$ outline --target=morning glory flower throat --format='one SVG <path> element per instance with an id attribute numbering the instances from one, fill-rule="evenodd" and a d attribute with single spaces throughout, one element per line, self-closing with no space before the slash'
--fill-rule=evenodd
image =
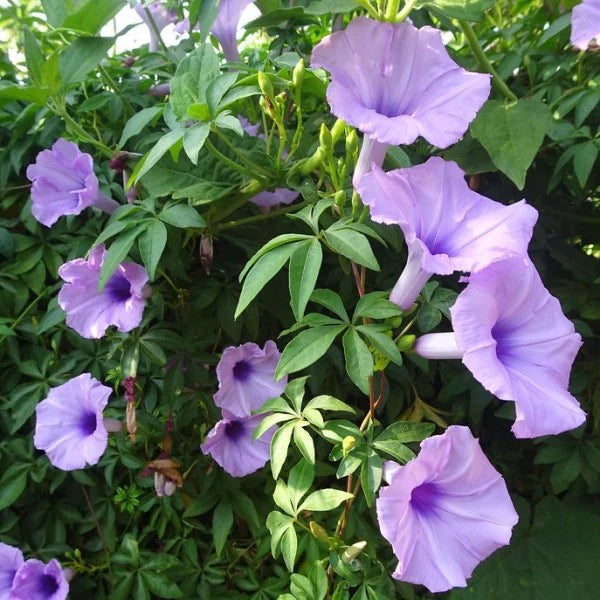
<path id="1" fill-rule="evenodd" d="M 262 349 L 254 343 L 249 342 L 239 346 L 225 348 L 216 369 L 219 386 L 218 392 L 213 396 L 215 404 L 232 415 L 241 418 L 249 416 L 253 410 L 259 409 L 267 400 L 279 396 L 284 390 L 287 384 L 287 376 L 276 382 L 274 378 L 275 369 L 281 355 L 275 343 L 269 340 Z"/>
<path id="2" fill-rule="evenodd" d="M 68 262 L 61 266 L 58 273 L 65 282 L 58 295 L 58 303 L 67 314 L 66 323 L 84 338 L 102 338 L 109 326 L 116 326 L 119 332 L 129 332 L 141 323 L 146 298 L 151 292 L 147 285 L 148 277 L 146 270 L 141 266 L 134 263 L 121 263 L 107 282 L 102 292 L 98 291 L 100 273 L 106 252 L 104 246 L 100 245 L 91 250 L 87 259 L 76 259 Z"/>
<path id="3" fill-rule="evenodd" d="M 98 181 L 93 169 L 93 159 L 89 154 L 81 152 L 75 143 L 60 138 L 53 144 L 52 149 L 39 152 L 34 163 L 28 166 L 26 176 L 33 184 L 31 188 L 32 214 L 39 222 L 48 227 L 54 224 L 62 215 L 77 215 L 90 206 L 96 207 L 108 213 L 112 213 L 119 206 L 117 202 L 100 192 L 98 186 Z"/>
<path id="4" fill-rule="evenodd" d="M 408 248 L 408 261 L 389 298 L 404 310 L 409 309 L 432 274 L 448 275 L 456 271 L 470 272 L 480 270 L 495 260 L 511 254 L 525 255 L 537 217 L 537 211 L 523 200 L 507 207 L 471 190 L 464 179 L 464 174 L 457 164 L 433 156 L 422 165 L 385 173 L 378 167 L 362 177 L 357 189 L 370 211 L 373 221 L 398 226 L 402 229 Z"/>
<path id="5" fill-rule="evenodd" d="M 382 535 L 389 541 L 398 560 L 398 565 L 392 576 L 397 579 L 426 586 L 431 592 L 442 592 L 454 587 L 464 587 L 474 568 L 497 549 L 509 543 L 512 530 L 518 519 L 503 478 L 490 463 L 468 428 L 463 426 L 451 426 L 441 435 L 433 436 L 423 441 L 419 455 L 404 466 L 386 464 L 386 478 L 389 484 L 381 489 L 376 503 L 377 515 Z"/>
<path id="6" fill-rule="evenodd" d="M 54 558 L 47 564 L 35 559 L 31 559 L 26 561 L 16 574 L 10 596 L 10 600 L 65 600 L 69 592 L 69 584 L 60 563 Z"/>
<path id="7" fill-rule="evenodd" d="M 118 421 L 103 418 L 103 411 L 107 404 L 112 390 L 98 381 L 88 373 L 84 373 L 55 388 L 51 388 L 46 398 L 36 406 L 36 421 L 34 444 L 37 449 L 45 451 L 48 458 L 55 467 L 67 471 L 85 468 L 86 464 L 93 465 L 98 463 L 107 446 L 108 431 L 118 431 L 121 425 Z"/>
<path id="8" fill-rule="evenodd" d="M 324 68 L 331 73 L 331 82 L 327 91 L 327 98 L 333 113 L 365 134 L 362 148 L 353 179 L 355 186 L 362 175 L 370 170 L 372 163 L 382 165 L 388 145 L 410 144 L 420 136 L 439 148 L 445 148 L 459 140 L 490 93 L 489 75 L 469 72 L 457 65 L 449 56 L 443 44 L 440 31 L 431 27 L 417 28 L 407 22 L 394 24 L 375 21 L 364 17 L 359 17 L 350 22 L 346 30 L 334 33 L 321 41 L 312 52 L 311 66 Z"/>
<path id="9" fill-rule="evenodd" d="M 428 334 L 416 340 L 415 352 L 426 358 L 460 358 L 478 381 L 499 399 L 515 402 L 516 418 L 512 430 L 517 438 L 527 438 L 560 433 L 582 425 L 586 417 L 578 402 L 568 391 L 571 366 L 582 343 L 571 322 L 564 316 L 559 301 L 546 290 L 534 266 L 528 258 L 512 257 L 494 263 L 482 271 L 471 275 L 466 289 L 460 294 L 451 310 L 453 334 Z"/>

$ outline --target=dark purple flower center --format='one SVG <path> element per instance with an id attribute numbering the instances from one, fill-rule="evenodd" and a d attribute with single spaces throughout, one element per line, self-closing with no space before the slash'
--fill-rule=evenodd
<path id="1" fill-rule="evenodd" d="M 244 382 L 248 380 L 253 370 L 251 364 L 245 360 L 241 360 L 236 363 L 233 368 L 233 373 L 234 377 L 237 381 Z"/>
<path id="2" fill-rule="evenodd" d="M 105 289 L 111 300 L 115 302 L 125 302 L 131 298 L 131 284 L 122 273 L 115 273 L 108 281 Z"/>
<path id="3" fill-rule="evenodd" d="M 438 487 L 435 483 L 424 483 L 412 490 L 410 502 L 412 509 L 423 515 L 434 513 L 436 509 L 437 500 L 440 494 Z"/>
<path id="4" fill-rule="evenodd" d="M 82 433 L 86 436 L 92 435 L 96 431 L 97 425 L 97 418 L 95 413 L 91 412 L 86 412 L 82 417 L 80 424 L 80 428 Z"/>
<path id="5" fill-rule="evenodd" d="M 496 354 L 499 361 L 502 362 L 508 356 L 509 350 L 506 343 L 507 339 L 507 331 L 505 327 L 501 324 L 497 322 L 493 327 L 491 331 L 492 336 L 496 342 Z"/>
<path id="6" fill-rule="evenodd" d="M 229 439 L 233 441 L 237 440 L 242 436 L 244 429 L 243 424 L 239 421 L 231 421 L 226 424 L 225 429 L 225 436 Z"/>
<path id="7" fill-rule="evenodd" d="M 39 578 L 38 583 L 38 593 L 43 595 L 47 597 L 50 597 L 58 590 L 59 586 L 55 578 L 50 575 L 44 574 Z"/>

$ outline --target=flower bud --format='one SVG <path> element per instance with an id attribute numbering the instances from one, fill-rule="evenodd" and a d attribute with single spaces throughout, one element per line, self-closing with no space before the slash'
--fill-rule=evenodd
<path id="1" fill-rule="evenodd" d="M 337 119 L 332 128 L 331 132 L 334 144 L 339 140 L 344 131 L 346 123 L 341 119 Z"/>
<path id="2" fill-rule="evenodd" d="M 367 545 L 367 541 L 361 541 L 347 547 L 344 551 L 341 556 L 343 562 L 348 563 L 356 558 L 363 552 Z"/>
<path id="3" fill-rule="evenodd" d="M 356 130 L 352 129 L 346 137 L 346 152 L 350 155 L 354 154 L 358 149 L 359 144 L 357 135 Z"/>
<path id="4" fill-rule="evenodd" d="M 302 85 L 305 73 L 305 65 L 304 60 L 305 59 L 301 58 L 296 65 L 293 70 L 292 75 L 292 81 L 295 88 L 300 88 Z"/>
<path id="5" fill-rule="evenodd" d="M 272 83 L 268 76 L 264 72 L 260 71 L 258 73 L 258 84 L 264 96 L 274 103 L 274 91 Z"/>
<path id="6" fill-rule="evenodd" d="M 402 352 L 410 351 L 414 347 L 416 336 L 411 334 L 409 335 L 405 335 L 400 338 L 396 344 L 399 350 Z"/>
<path id="7" fill-rule="evenodd" d="M 325 123 L 321 123 L 319 138 L 320 146 L 326 154 L 327 153 L 331 152 L 333 145 L 333 141 L 331 133 L 328 129 Z"/>
<path id="8" fill-rule="evenodd" d="M 346 200 L 346 194 L 344 190 L 340 190 L 335 193 L 334 198 L 335 203 L 340 210 L 341 211 L 343 210 Z"/>
<path id="9" fill-rule="evenodd" d="M 328 540 L 328 534 L 326 530 L 320 525 L 314 521 L 310 521 L 309 526 L 310 530 L 314 537 L 323 541 Z"/>
<path id="10" fill-rule="evenodd" d="M 342 442 L 342 450 L 345 457 L 349 452 L 353 450 L 356 445 L 356 440 L 357 439 L 352 436 L 345 436 Z"/>

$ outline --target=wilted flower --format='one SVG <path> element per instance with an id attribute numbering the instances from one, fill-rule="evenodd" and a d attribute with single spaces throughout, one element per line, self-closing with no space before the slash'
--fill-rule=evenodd
<path id="1" fill-rule="evenodd" d="M 254 0 L 220 0 L 216 18 L 211 28 L 211 32 L 219 41 L 222 47 L 224 55 L 229 62 L 240 62 L 240 57 L 237 45 L 237 30 L 239 21 L 243 11 L 248 5 L 253 3 Z"/>
<path id="2" fill-rule="evenodd" d="M 478 271 L 493 261 L 510 254 L 525 255 L 538 212 L 523 200 L 508 207 L 470 190 L 464 178 L 464 174 L 456 163 L 445 161 L 438 157 L 432 157 L 426 163 L 410 168 L 400 169 L 385 173 L 378 167 L 362 177 L 357 188 L 365 204 L 369 206 L 372 219 L 379 223 L 396 224 L 402 229 L 408 248 L 408 261 L 389 298 L 405 311 L 412 305 L 424 285 L 432 274 L 447 275 L 457 271 Z"/>
<path id="3" fill-rule="evenodd" d="M 355 186 L 362 174 L 370 170 L 372 163 L 382 165 L 388 145 L 409 144 L 421 136 L 434 145 L 444 149 L 454 143 L 461 137 L 490 93 L 489 75 L 468 72 L 452 61 L 445 48 L 438 30 L 428 26 L 418 29 L 408 22 L 394 24 L 358 17 L 352 21 L 344 31 L 337 32 L 325 38 L 314 48 L 311 63 L 313 67 L 321 67 L 331 72 L 331 82 L 326 93 L 333 114 L 365 133 L 363 145 L 353 180 Z"/>
<path id="4" fill-rule="evenodd" d="M 261 422 L 265 415 L 246 416 L 239 418 L 224 410 L 223 417 L 208 434 L 200 449 L 205 454 L 210 454 L 215 461 L 227 472 L 234 477 L 243 477 L 263 467 L 270 459 L 270 440 L 277 429 L 276 425 L 269 429 L 258 439 L 254 440 L 251 435 Z"/>
<path id="5" fill-rule="evenodd" d="M 178 19 L 176 10 L 170 10 L 161 2 L 152 2 L 146 7 L 150 13 L 158 31 L 162 31 L 168 24 L 175 23 Z M 149 52 L 157 52 L 159 45 L 158 38 L 151 24 L 147 14 L 144 8 L 144 3 L 138 3 L 134 7 L 140 17 L 148 27 L 150 35 Z"/>
<path id="6" fill-rule="evenodd" d="M 47 564 L 35 559 L 30 559 L 24 563 L 15 576 L 11 593 L 10 600 L 66 600 L 69 590 L 69 585 L 64 572 L 60 564 L 57 560 L 53 559 Z"/>
<path id="7" fill-rule="evenodd" d="M 17 572 L 24 563 L 23 555 L 20 549 L 11 546 L 0 542 L 0 600 L 9 600 L 14 578 Z"/>
<path id="8" fill-rule="evenodd" d="M 120 332 L 129 332 L 140 324 L 145 304 L 145 299 L 149 293 L 148 276 L 144 268 L 134 263 L 122 262 L 107 282 L 102 292 L 97 291 L 101 269 L 106 253 L 103 245 L 94 248 L 89 254 L 88 259 L 76 259 L 63 264 L 59 270 L 59 275 L 65 282 L 58 296 L 59 305 L 67 314 L 66 323 L 84 338 L 101 338 L 105 333 L 108 326 L 115 325 Z"/>
<path id="9" fill-rule="evenodd" d="M 498 548 L 509 543 L 512 528 L 518 520 L 502 476 L 494 469 L 467 427 L 451 425 L 443 435 L 433 436 L 423 441 L 419 455 L 404 466 L 385 470 L 390 484 L 382 488 L 376 503 L 377 513 L 381 533 L 390 543 L 399 562 L 392 576 L 397 579 L 426 586 L 431 592 L 440 592 L 455 587 L 464 587 L 474 568 Z"/>
<path id="10" fill-rule="evenodd" d="M 38 153 L 35 163 L 28 166 L 26 176 L 33 184 L 31 188 L 32 214 L 42 224 L 49 227 L 57 221 L 59 217 L 72 214 L 78 215 L 87 207 L 94 206 L 108 213 L 112 213 L 120 204 L 99 191 L 97 178 L 93 169 L 93 159 L 89 154 L 81 152 L 75 143 L 59 138 L 53 145 L 51 150 L 44 150 Z"/>
<path id="11" fill-rule="evenodd" d="M 36 406 L 36 421 L 34 444 L 37 449 L 45 451 L 50 461 L 55 467 L 67 471 L 84 468 L 87 464 L 94 465 L 99 461 L 107 446 L 108 433 L 103 418 L 103 410 L 106 406 L 112 389 L 102 384 L 88 373 L 84 373 L 55 388 L 51 388 L 46 398 Z"/>
<path id="12" fill-rule="evenodd" d="M 287 384 L 287 376 L 275 383 L 274 375 L 277 364 L 281 355 L 274 341 L 267 341 L 263 349 L 251 342 L 235 347 L 226 347 L 216 369 L 219 384 L 219 388 L 214 397 L 214 401 L 217 406 L 237 417 L 247 417 L 252 411 L 261 407 L 267 400 L 279 396 L 284 390 Z"/>
<path id="13" fill-rule="evenodd" d="M 586 50 L 591 41 L 596 38 L 600 38 L 600 0 L 582 0 L 584 1 L 574 7 L 572 12 L 571 27 L 571 43 L 580 50 Z"/>
<path id="14" fill-rule="evenodd" d="M 177 488 L 177 484 L 166 477 L 161 473 L 155 471 L 154 476 L 154 485 L 157 497 L 172 496 L 175 492 Z"/>
<path id="15" fill-rule="evenodd" d="M 468 286 L 459 296 L 451 310 L 452 321 L 455 337 L 450 334 L 429 334 L 416 340 L 415 351 L 426 358 L 460 358 L 478 381 L 489 391 L 501 399 L 515 402 L 516 418 L 512 430 L 517 438 L 527 438 L 560 433 L 574 428 L 585 422 L 585 415 L 576 399 L 568 392 L 569 375 L 573 361 L 582 343 L 572 324 L 563 314 L 559 301 L 546 290 L 533 264 L 526 258 L 512 257 L 494 263 L 483 270 L 470 276 Z"/>

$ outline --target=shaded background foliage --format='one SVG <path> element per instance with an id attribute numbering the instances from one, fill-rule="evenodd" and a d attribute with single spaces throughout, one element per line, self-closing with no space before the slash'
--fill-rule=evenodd
<path id="1" fill-rule="evenodd" d="M 275 487 L 267 468 L 240 481 L 228 477 L 198 450 L 200 442 L 219 416 L 211 398 L 215 390 L 214 366 L 223 347 L 251 340 L 261 343 L 294 324 L 284 268 L 236 321 L 234 314 L 240 293 L 238 275 L 249 257 L 265 242 L 281 233 L 308 233 L 305 225 L 284 215 L 263 219 L 248 203 L 229 216 L 216 218 L 239 193 L 242 176 L 204 151 L 196 167 L 182 152 L 166 154 L 141 178 L 140 205 L 125 216 L 126 226 L 109 243 L 119 243 L 127 232 L 138 231 L 138 244 L 130 244 L 129 256 L 148 265 L 143 236 L 167 234 L 141 328 L 127 335 L 112 331 L 101 341 L 84 340 L 66 326 L 56 299 L 58 266 L 84 254 L 106 228 L 106 218 L 67 217 L 48 230 L 34 220 L 30 212 L 25 167 L 58 137 L 78 133 L 62 117 L 66 113 L 107 147 L 146 152 L 165 134 L 159 110 L 123 141 L 126 124 L 134 114 L 158 104 L 145 90 L 172 78 L 178 65 L 202 35 L 194 33 L 163 56 L 140 48 L 115 56 L 102 41 L 82 48 L 83 30 L 92 35 L 124 2 L 45 1 L 27 0 L 0 9 L 4 49 L 16 39 L 29 64 L 11 62 L 4 52 L 0 61 L 3 82 L 27 83 L 27 92 L 16 93 L 9 83 L 0 86 L 0 473 L 0 539 L 46 559 L 56 556 L 76 571 L 71 596 L 97 598 L 276 598 L 291 588 L 284 562 L 272 558 L 266 520 Z M 469 424 L 490 459 L 505 477 L 521 516 L 511 544 L 478 567 L 468 588 L 448 593 L 449 599 L 595 598 L 600 537 L 600 394 L 598 340 L 600 313 L 599 178 L 600 68 L 597 52 L 578 53 L 569 46 L 569 10 L 575 2 L 475 0 L 463 3 L 483 18 L 472 26 L 490 62 L 520 101 L 541 102 L 533 110 L 509 114 L 497 90 L 463 140 L 442 155 L 459 163 L 478 192 L 500 201 L 526 199 L 541 212 L 529 252 L 549 290 L 557 297 L 585 340 L 572 374 L 571 388 L 590 417 L 584 427 L 561 436 L 517 441 L 509 431 L 514 407 L 489 395 L 459 363 L 428 362 L 405 353 L 404 364 L 386 367 L 387 384 L 377 418 L 385 425 L 397 420 Z M 53 468 L 32 446 L 33 411 L 49 388 L 85 371 L 116 388 L 106 416 L 124 417 L 123 378 L 137 371 L 138 441 L 134 444 L 123 434 L 113 437 L 98 467 L 66 474 Z M 314 2 L 257 1 L 264 15 L 249 25 L 253 40 L 243 52 L 251 80 L 257 69 L 276 74 L 281 89 L 287 89 L 299 56 L 308 62 L 313 44 L 348 20 L 357 3 L 322 1 L 322 14 L 315 14 Z M 360 557 L 342 560 L 342 550 L 331 549 L 340 598 L 428 598 L 427 591 L 388 579 L 396 561 L 379 534 L 364 495 L 353 506 L 344 535 L 346 544 L 368 541 Z M 340 339 L 308 370 L 307 397 L 330 393 L 364 413 L 369 403 L 346 373 Z M 433 24 L 450 33 L 448 49 L 455 60 L 472 71 L 481 69 L 452 10 L 449 2 L 419 2 L 424 7 L 410 15 L 416 25 Z M 171 416 L 173 453 L 185 475 L 184 488 L 173 496 L 158 499 L 143 467 L 160 453 L 166 422 Z M 305 129 L 297 158 L 308 156 L 317 148 L 320 123 L 334 124 L 324 98 L 326 83 L 320 74 L 308 72 L 303 90 Z M 389 228 L 368 224 L 389 246 L 371 240 L 381 271 L 367 271 L 367 291 L 390 289 L 405 258 L 402 237 Z M 298 532 L 297 572 L 306 572 L 312 561 L 326 556 L 339 511 L 310 516 L 321 528 Z M 448 327 L 448 309 L 455 297 L 452 281 L 427 285 L 413 332 Z M 316 287 L 336 290 L 350 313 L 358 301 L 348 260 L 326 251 Z M 101 188 L 124 203 L 122 177 L 109 168 L 109 156 L 80 139 L 80 145 L 94 155 Z M 316 445 L 318 487 L 343 487 L 328 456 L 331 446 L 321 440 Z M 388 168 L 422 162 L 435 150 L 422 141 L 409 148 L 391 150 L 386 160 Z M 214 258 L 209 273 L 201 262 L 200 239 L 207 221 L 213 234 Z M 262 141 L 244 138 L 240 147 L 269 169 Z M 319 198 L 314 180 L 291 180 L 309 204 Z M 260 118 L 256 95 L 234 105 L 253 122 Z M 297 600 L 322 598 L 318 585 L 303 593 L 298 578 L 290 591 Z M 501 145 L 510 129 L 531 128 L 531 134 L 512 141 L 513 154 Z M 282 473 L 284 480 L 302 455 L 293 443 Z M 176 208 L 190 204 L 204 216 L 194 223 Z M 330 210 L 323 212 L 322 226 L 335 222 Z M 39 48 L 43 61 L 32 62 L 32 45 Z M 330 313 L 311 302 L 308 311 Z M 215 145 L 230 157 L 228 148 L 216 140 Z M 343 156 L 343 140 L 335 149 Z"/>

